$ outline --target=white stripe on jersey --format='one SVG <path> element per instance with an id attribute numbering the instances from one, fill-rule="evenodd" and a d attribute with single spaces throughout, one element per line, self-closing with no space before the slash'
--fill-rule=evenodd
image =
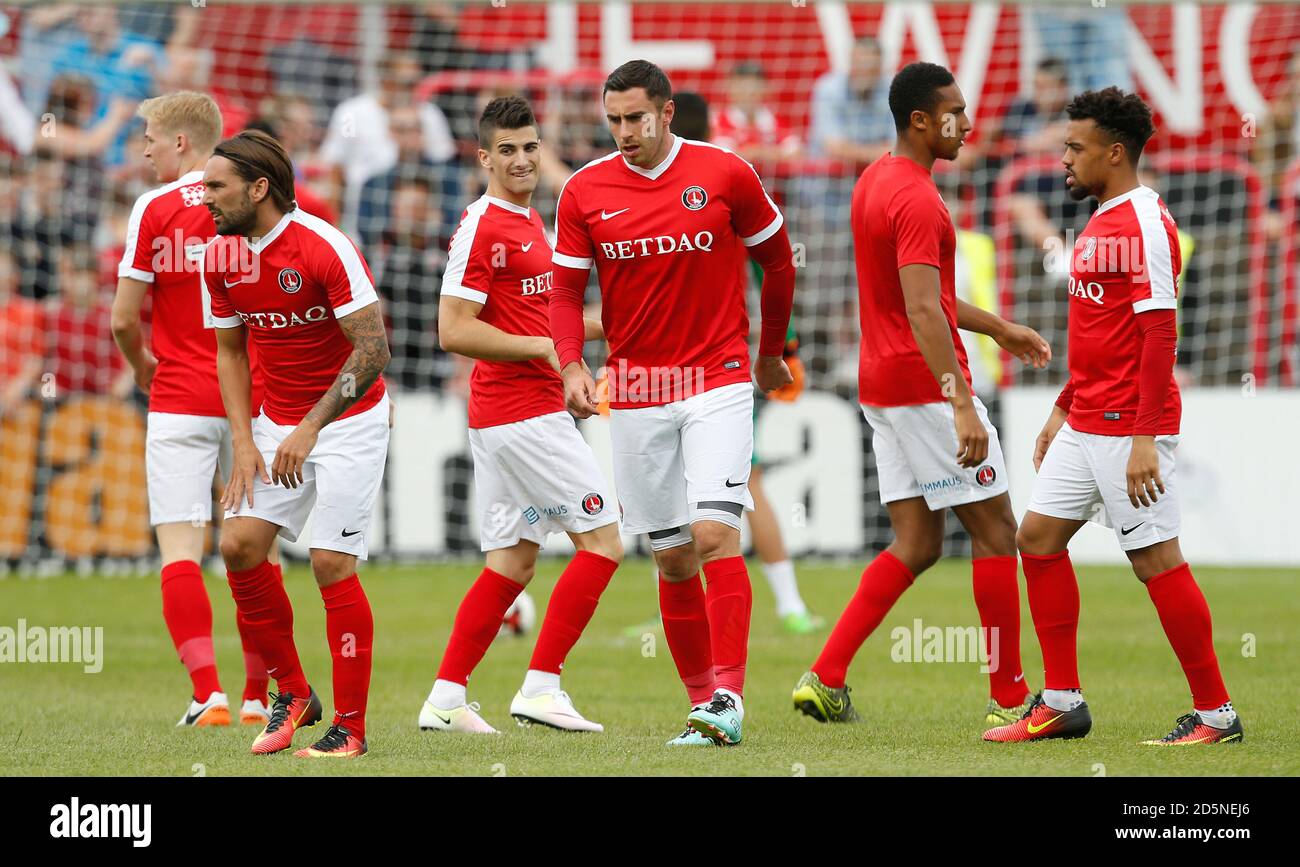
<path id="1" fill-rule="evenodd" d="M 333 309 L 334 318 L 341 318 L 379 300 L 378 296 L 367 274 L 359 254 L 350 239 L 340 230 L 326 221 L 305 212 L 300 207 L 291 212 L 292 219 L 327 242 L 338 257 L 343 266 L 349 282 L 350 301 Z"/>
<path id="2" fill-rule="evenodd" d="M 772 222 L 755 234 L 741 239 L 743 246 L 750 247 L 760 244 L 776 233 L 783 224 L 783 214 L 771 198 L 752 164 L 731 149 L 714 143 L 687 139 L 683 139 L 686 143 L 714 148 L 730 154 L 741 160 L 755 175 L 759 180 L 760 186 L 768 203 L 772 208 L 776 215 Z"/>
<path id="3" fill-rule="evenodd" d="M 150 203 L 160 197 L 181 187 L 201 182 L 203 177 L 203 171 L 196 170 L 183 175 L 174 181 L 142 194 L 136 200 L 129 217 L 123 256 L 119 264 L 117 274 L 118 278 L 125 277 L 146 283 L 153 283 L 155 278 L 153 272 L 136 269 L 134 265 L 139 239 L 140 227 L 144 213 Z"/>
<path id="4" fill-rule="evenodd" d="M 485 213 L 489 205 L 488 197 L 484 195 L 473 202 L 466 208 L 466 212 L 455 232 L 448 253 L 448 260 L 442 280 L 440 293 L 482 304 L 486 304 L 489 296 L 484 291 L 463 286 L 463 282 L 470 254 L 481 216 Z"/>
<path id="5" fill-rule="evenodd" d="M 1161 213 L 1157 193 L 1142 186 L 1130 200 L 1140 228 L 1147 277 L 1149 281 L 1150 297 L 1133 302 L 1133 309 L 1136 314 L 1155 309 L 1176 309 L 1177 305 L 1173 267 L 1173 255 L 1168 234 Z"/>

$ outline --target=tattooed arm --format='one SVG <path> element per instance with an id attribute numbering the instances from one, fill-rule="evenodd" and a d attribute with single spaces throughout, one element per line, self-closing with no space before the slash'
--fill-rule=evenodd
<path id="1" fill-rule="evenodd" d="M 320 431 L 324 426 L 337 418 L 365 394 L 377 379 L 391 358 L 386 332 L 377 301 L 338 319 L 338 323 L 353 349 L 330 388 L 279 447 L 271 468 L 273 482 L 293 489 L 303 482 L 302 467 L 315 444 Z"/>

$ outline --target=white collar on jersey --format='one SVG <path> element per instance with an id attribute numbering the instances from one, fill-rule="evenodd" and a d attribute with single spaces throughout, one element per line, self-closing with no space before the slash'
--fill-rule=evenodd
<path id="1" fill-rule="evenodd" d="M 176 182 L 178 186 L 187 186 L 202 181 L 204 174 L 203 169 L 196 169 L 179 177 Z"/>
<path id="2" fill-rule="evenodd" d="M 655 180 L 668 170 L 681 149 L 683 141 L 682 137 L 674 134 L 674 142 L 667 157 L 660 163 L 652 169 L 643 169 L 627 161 L 626 157 L 622 158 L 628 169 L 651 180 Z"/>
<path id="3" fill-rule="evenodd" d="M 1116 196 L 1099 206 L 1095 213 L 1101 213 L 1132 199 L 1140 195 L 1150 194 L 1154 194 L 1151 189 L 1143 185 L 1139 185 L 1123 194 Z"/>
<path id="4" fill-rule="evenodd" d="M 249 248 L 255 253 L 260 253 L 281 234 L 290 222 L 292 222 L 296 209 L 285 213 L 273 228 L 265 235 L 256 241 L 249 238 L 248 243 Z"/>
<path id="5" fill-rule="evenodd" d="M 483 199 L 492 204 L 507 210 L 521 215 L 527 217 L 531 215 L 531 208 L 518 205 L 500 198 L 484 194 Z"/>

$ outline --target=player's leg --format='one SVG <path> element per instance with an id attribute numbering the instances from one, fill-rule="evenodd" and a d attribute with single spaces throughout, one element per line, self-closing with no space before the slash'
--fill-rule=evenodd
<path id="1" fill-rule="evenodd" d="M 861 719 L 851 703 L 845 679 L 848 668 L 857 651 L 919 574 L 935 563 L 941 555 L 944 529 L 944 511 L 930 509 L 895 428 L 898 414 L 885 408 L 863 406 L 864 415 L 873 430 L 872 451 L 876 462 L 881 502 L 887 508 L 894 537 L 889 546 L 864 569 L 857 590 L 837 622 L 813 667 L 799 679 L 792 696 L 794 708 L 822 722 L 857 722 Z"/>
<path id="2" fill-rule="evenodd" d="M 934 564 L 941 554 L 944 531 L 944 512 L 931 510 L 922 497 L 909 497 L 886 503 L 894 539 L 863 571 L 858 588 L 834 627 L 818 658 L 796 686 L 793 695 L 795 708 L 821 722 L 858 722 L 862 719 L 852 706 L 846 681 L 847 670 L 860 648 L 919 574 Z"/>
<path id="3" fill-rule="evenodd" d="M 329 729 L 312 746 L 296 751 L 295 756 L 309 758 L 356 758 L 367 752 L 366 713 L 371 676 L 374 623 L 371 607 L 357 572 L 357 563 L 367 557 L 369 528 L 384 471 L 389 437 L 389 403 L 386 397 L 370 409 L 356 415 L 334 421 L 323 429 L 303 466 L 303 489 L 315 488 L 310 551 L 313 571 L 325 607 L 327 642 L 332 656 L 332 681 L 335 712 Z"/>
<path id="4" fill-rule="evenodd" d="M 785 547 L 776 515 L 762 485 L 762 471 L 760 463 L 754 462 L 750 473 L 749 488 L 755 509 L 748 514 L 755 550 L 760 560 L 765 577 L 776 599 L 776 613 L 786 631 L 796 634 L 807 634 L 815 631 L 825 624 L 822 618 L 810 614 L 800 594 L 794 567 Z"/>
<path id="5" fill-rule="evenodd" d="M 1024 713 L 1030 693 L 1024 674 L 1020 656 L 1020 605 L 1016 540 L 1017 527 L 1008 494 L 1002 493 L 991 498 L 954 507 L 954 512 L 971 538 L 973 591 L 989 656 L 990 699 L 985 711 L 985 724 L 996 725 L 1014 722 Z"/>
<path id="6" fill-rule="evenodd" d="M 983 739 L 994 742 L 1014 742 L 1052 738 L 1071 738 L 1085 736 L 1091 727 L 1091 716 L 1081 690 L 1077 661 L 1077 631 L 1079 615 L 1079 594 L 1076 576 L 1067 551 L 1068 542 L 1090 517 L 1097 515 L 1101 502 L 1093 468 L 1076 433 L 1065 424 L 1058 433 L 1041 464 L 1026 515 L 1018 528 L 1016 540 L 1025 577 L 1028 602 L 1044 661 L 1044 686 L 1019 720 L 989 729 Z"/>
<path id="7" fill-rule="evenodd" d="M 742 740 L 743 696 L 752 606 L 752 588 L 740 545 L 742 512 L 754 509 L 747 482 L 752 460 L 753 438 L 753 389 L 747 382 L 713 389 L 678 402 L 675 407 L 682 420 L 681 441 L 692 536 L 706 584 L 705 598 L 716 689 L 707 706 L 692 711 L 687 720 L 693 729 L 721 745 L 734 745 Z"/>
<path id="8" fill-rule="evenodd" d="M 1163 492 L 1135 507 L 1128 494 L 1127 463 L 1132 444 L 1128 438 L 1087 436 L 1086 441 L 1102 474 L 1101 490 L 1116 537 L 1128 557 L 1138 579 L 1144 583 L 1166 635 L 1188 682 L 1194 711 L 1180 716 L 1169 734 L 1143 743 L 1159 746 L 1242 742 L 1243 730 L 1225 686 L 1213 644 L 1213 626 L 1209 606 L 1180 550 L 1179 537 L 1181 518 L 1175 455 L 1178 436 L 1161 436 L 1156 441 Z"/>
<path id="9" fill-rule="evenodd" d="M 658 572 L 658 592 L 665 639 L 692 708 L 707 706 L 714 692 L 714 667 L 705 594 L 689 522 L 685 470 L 681 447 L 680 422 L 672 405 L 629 409 L 610 409 L 610 426 L 616 487 L 623 512 L 624 532 L 647 534 Z M 688 727 L 668 745 L 706 745 L 711 743 Z"/>
<path id="10" fill-rule="evenodd" d="M 192 699 L 177 726 L 229 725 L 230 719 L 228 700 L 220 686 L 213 643 L 212 610 L 201 567 L 208 523 L 212 517 L 210 490 L 217 467 L 221 419 L 165 413 L 149 413 L 147 426 L 146 464 L 151 523 L 155 526 L 161 557 L 161 591 L 163 616 L 177 654 L 192 679 Z"/>
<path id="11" fill-rule="evenodd" d="M 516 423 L 469 430 L 481 547 L 486 557 L 485 565 L 458 606 L 451 633 L 432 687 L 420 711 L 417 724 L 421 730 L 489 734 L 499 733 L 478 714 L 479 705 L 468 701 L 466 682 L 499 632 L 504 616 L 532 579 L 539 549 L 549 528 L 549 520 L 532 504 L 512 468 L 517 463 L 528 465 L 528 460 L 517 455 L 528 435 Z"/>

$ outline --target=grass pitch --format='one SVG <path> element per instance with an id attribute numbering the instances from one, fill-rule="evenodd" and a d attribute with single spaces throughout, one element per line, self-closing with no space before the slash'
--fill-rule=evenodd
<path id="1" fill-rule="evenodd" d="M 376 617 L 375 665 L 368 716 L 369 756 L 351 763 L 250 756 L 252 726 L 189 731 L 172 727 L 186 706 L 190 685 L 165 632 L 156 575 L 125 578 L 60 576 L 48 579 L 0 579 L 0 626 L 103 626 L 104 670 L 87 675 L 79 664 L 0 663 L 0 691 L 8 717 L 0 735 L 1 775 L 471 775 L 494 776 L 569 775 L 1271 775 L 1300 773 L 1300 752 L 1293 723 L 1300 696 L 1293 665 L 1300 656 L 1300 607 L 1295 570 L 1195 569 L 1215 616 L 1216 646 L 1230 692 L 1245 724 L 1245 744 L 1235 747 L 1166 750 L 1137 746 L 1137 740 L 1164 734 L 1190 705 L 1186 684 L 1144 589 L 1125 568 L 1081 567 L 1080 667 L 1095 726 L 1083 741 L 994 746 L 980 741 L 987 682 L 975 662 L 898 663 L 891 658 L 894 627 L 977 625 L 967 562 L 947 560 L 921 578 L 864 646 L 848 676 L 866 726 L 823 726 L 791 710 L 790 691 L 819 651 L 826 634 L 794 638 L 780 631 L 757 563 L 750 564 L 755 586 L 743 744 L 734 748 L 666 749 L 664 742 L 682 730 L 688 706 L 661 632 L 626 639 L 624 627 L 646 621 L 657 608 L 651 566 L 630 560 L 618 572 L 586 634 L 566 663 L 565 685 L 583 714 L 606 725 L 601 736 L 516 727 L 507 709 L 527 665 L 534 636 L 496 641 L 471 681 L 470 693 L 501 737 L 450 736 L 417 731 L 415 722 L 449 633 L 456 606 L 480 567 L 477 563 L 367 567 L 362 574 Z M 321 603 L 308 569 L 295 566 L 286 575 L 304 667 L 329 711 L 331 691 Z M 861 566 L 804 564 L 798 572 L 809 607 L 833 622 L 856 586 Z M 210 577 L 220 675 L 233 703 L 242 688 L 243 669 L 231 598 L 222 581 Z M 1032 688 L 1042 687 L 1039 650 L 1024 606 L 1022 632 L 1025 668 Z M 530 589 L 541 613 L 563 563 L 546 559 Z M 299 734 L 294 746 L 306 745 L 325 729 L 321 725 Z"/>

